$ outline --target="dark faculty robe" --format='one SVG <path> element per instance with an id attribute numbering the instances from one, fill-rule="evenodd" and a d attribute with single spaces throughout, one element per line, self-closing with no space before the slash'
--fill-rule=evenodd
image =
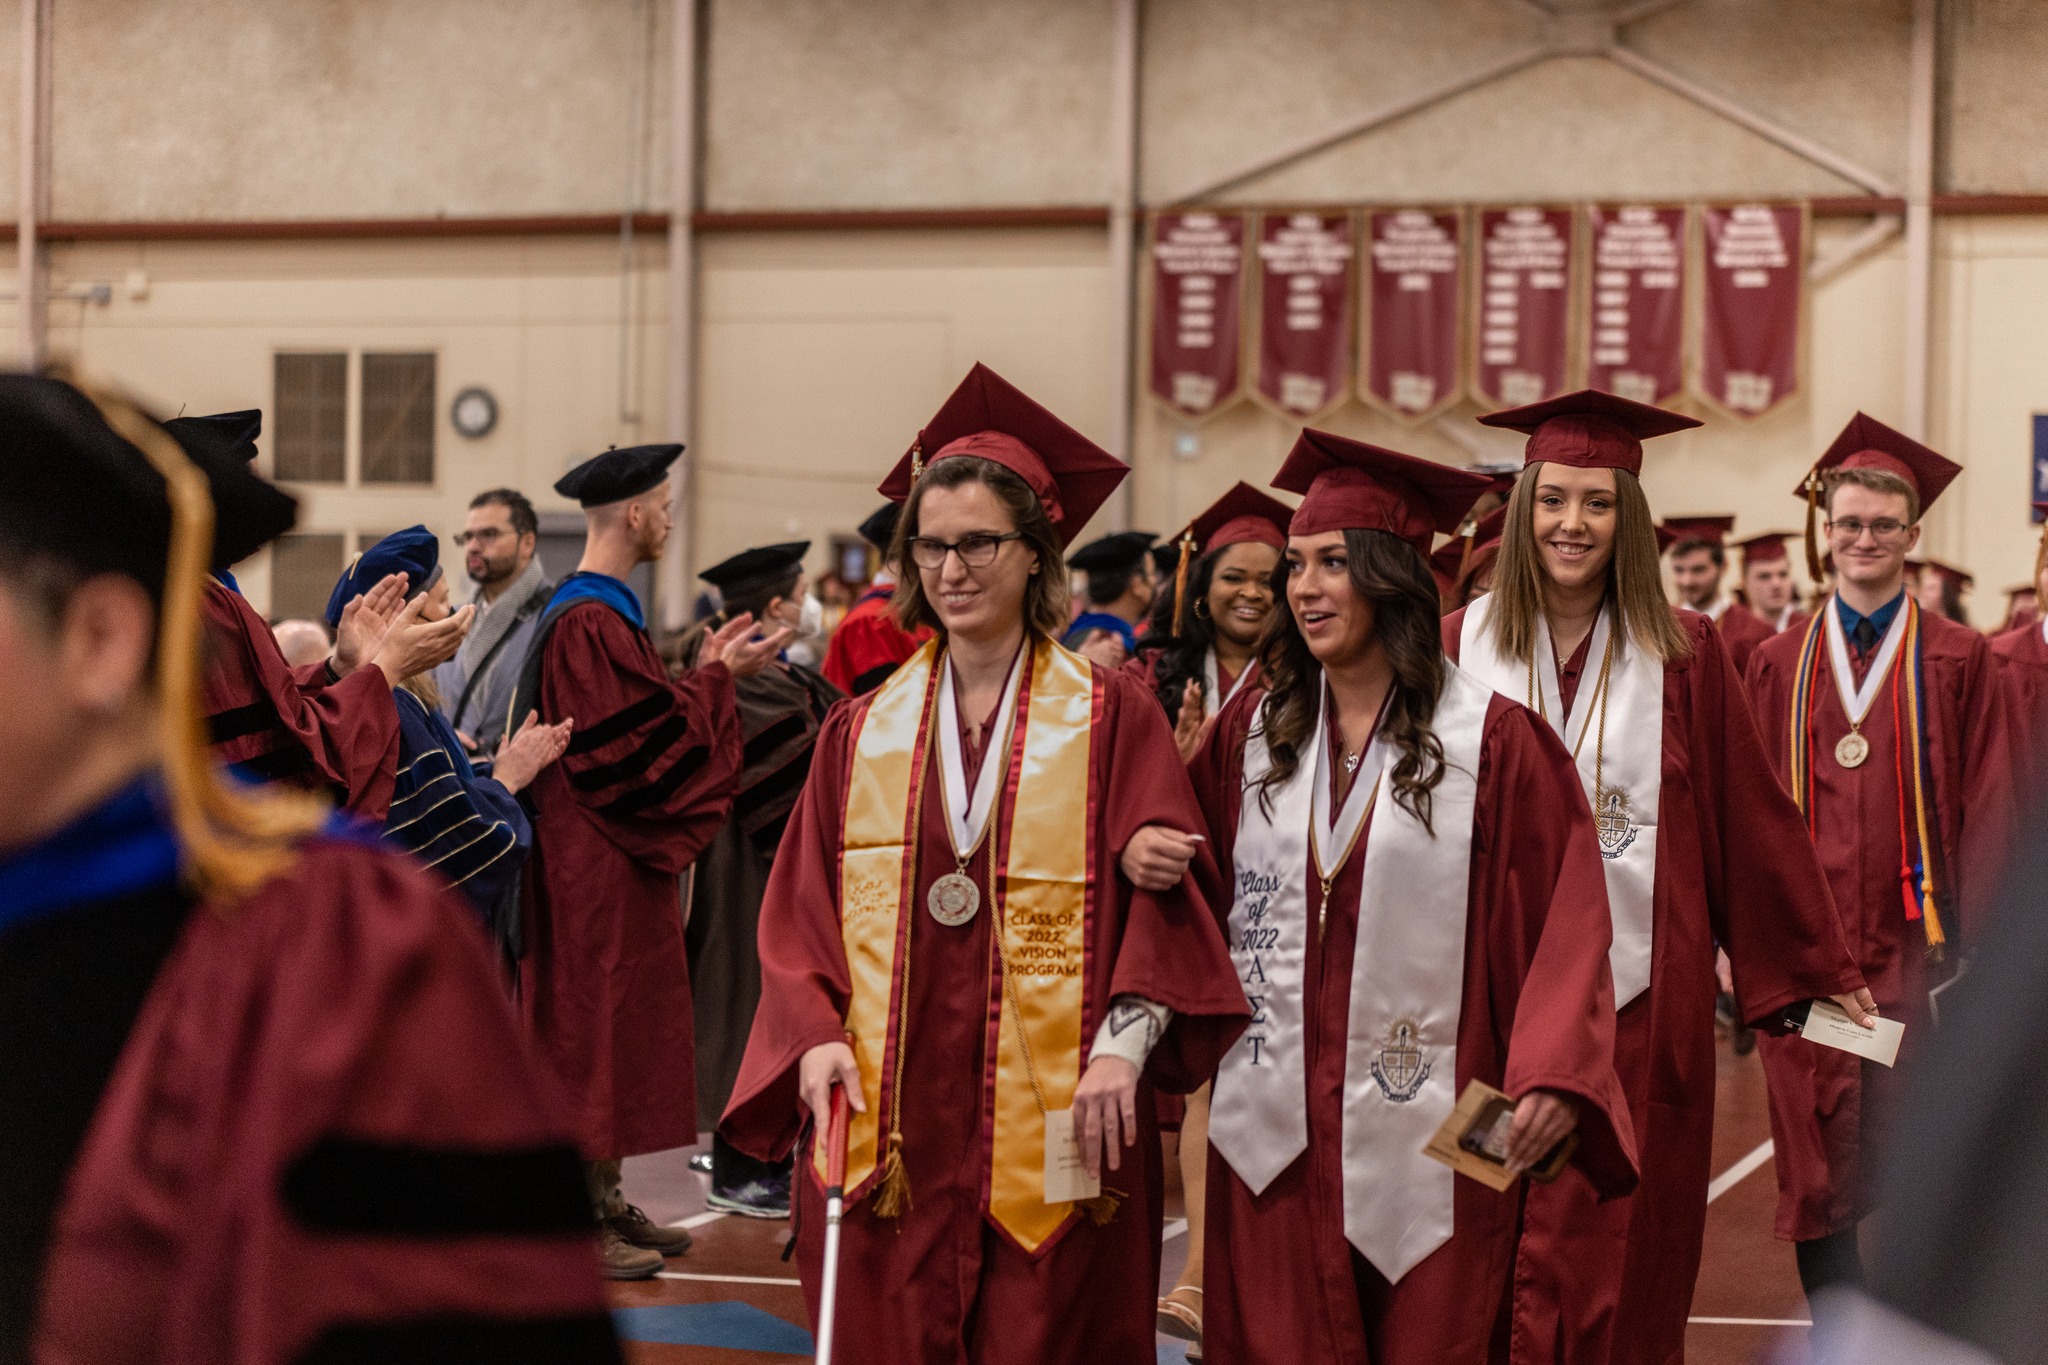
<path id="1" fill-rule="evenodd" d="M 1206 1213 L 1204 1351 L 1208 1360 L 1246 1365 L 1463 1365 L 1502 1359 L 1527 1181 L 1499 1193 L 1463 1176 L 1454 1180 L 1453 1235 L 1392 1284 L 1346 1240 L 1343 1136 L 1350 1000 L 1369 827 L 1332 882 L 1323 931 L 1309 937 L 1302 979 L 1308 1148 L 1256 1195 L 1213 1145 L 1210 1150 Z M 1456 1092 L 1476 1078 L 1518 1097 L 1536 1087 L 1561 1092 L 1578 1103 L 1580 1143 L 1570 1171 L 1593 1198 L 1625 1195 L 1636 1182 L 1628 1107 L 1614 1073 L 1608 908 L 1591 815 L 1566 750 L 1531 711 L 1496 695 L 1486 709 L 1472 822 L 1467 924 L 1456 1045 Z M 1204 893 L 1228 912 L 1242 805 L 1245 745 L 1265 693 L 1253 685 L 1232 696 L 1190 765 L 1219 863 Z M 1311 906 L 1321 897 L 1313 867 L 1301 869 Z"/>
<path id="2" fill-rule="evenodd" d="M 1663 1363 L 1681 1352 L 1704 1236 L 1716 1085 L 1714 1040 L 1715 946 L 1729 953 L 1740 1017 L 1754 1027 L 1776 1031 L 1785 1005 L 1853 990 L 1861 981 L 1835 921 L 1825 880 L 1793 805 L 1774 776 L 1721 635 L 1704 615 L 1679 610 L 1693 653 L 1664 665 L 1662 736 L 1649 986 L 1618 1012 L 1615 1063 L 1630 1102 L 1641 1172 L 1640 1188 L 1628 1199 L 1600 1205 L 1595 1191 L 1573 1173 L 1532 1194 L 1518 1277 L 1515 1359 Z M 1600 661 L 1588 657 L 1591 635 L 1559 671 L 1566 701 L 1596 686 Z M 1467 608 L 1444 620 L 1444 645 L 1455 657 Z M 1825 1050 L 1796 1037 L 1783 1045 L 1804 1054 Z"/>
<path id="3" fill-rule="evenodd" d="M 907 1014 L 908 1064 L 900 1074 L 903 1165 L 911 1185 L 912 1206 L 897 1219 L 877 1218 L 867 1197 L 847 1209 L 842 1236 L 835 1359 L 854 1365 L 1137 1365 L 1154 1361 L 1163 1182 L 1152 1087 L 1186 1093 L 1206 1080 L 1248 1016 L 1243 994 L 1215 926 L 1190 877 L 1165 894 L 1137 890 L 1119 872 L 1118 855 L 1138 828 L 1154 822 L 1191 832 L 1201 827 L 1199 810 L 1156 702 L 1130 678 L 1091 666 L 1096 693 L 1088 791 L 1094 901 L 1083 1053 L 1115 994 L 1132 993 L 1171 1007 L 1176 1015 L 1139 1081 L 1137 1138 L 1102 1181 L 1124 1197 L 1106 1225 L 1081 1216 L 1030 1255 L 996 1229 L 985 1209 L 992 1135 L 983 1105 L 990 1058 L 991 893 L 985 856 L 970 861 L 983 908 L 963 926 L 941 927 L 925 911 L 930 884 L 955 870 L 936 763 L 920 789 L 918 859 L 903 914 L 912 918 Z M 744 1064 L 721 1130 L 733 1145 L 758 1158 L 775 1159 L 799 1141 L 798 1062 L 812 1046 L 842 1040 L 851 987 L 840 918 L 840 855 L 856 737 L 871 695 L 838 704 L 825 722 L 804 796 L 790 819 L 761 911 L 762 997 Z M 823 1197 L 805 1137 L 795 1180 L 798 1265 L 813 1320 L 817 1314 L 824 1224 Z"/>
<path id="4" fill-rule="evenodd" d="M 742 754 L 732 675 L 722 662 L 691 669 L 671 683 L 645 630 L 622 611 L 626 596 L 564 598 L 584 574 L 566 581 L 542 622 L 527 664 L 535 706 L 547 724 L 574 718 L 572 735 L 562 760 L 543 770 L 528 790 L 534 816 L 534 852 L 523 881 L 527 896 L 527 954 L 521 964 L 522 1003 L 537 1046 L 568 1090 L 578 1141 L 593 1162 L 689 1145 L 696 1135 L 693 1023 L 678 877 L 708 845 L 729 812 Z M 515 708 L 523 714 L 529 687 L 523 681 Z"/>
<path id="5" fill-rule="evenodd" d="M 617 1360 L 596 1274 L 582 1173 L 549 1076 L 529 1055 L 470 911 L 407 861 L 355 840 L 309 839 L 289 869 L 238 904 L 196 904 L 177 882 L 178 850 L 151 784 L 139 783 L 48 839 L 0 863 L 0 1361 L 8 1365 L 253 1365 L 430 1360 L 460 1363 Z"/>
<path id="6" fill-rule="evenodd" d="M 1854 770 L 1841 766 L 1833 755 L 1850 726 L 1836 689 L 1826 638 L 1820 639 L 1805 742 L 1811 750 L 1813 836 L 1846 940 L 1884 1016 L 1904 1022 L 1900 1067 L 1929 1040 L 1935 1021 L 1930 991 L 1951 979 L 1968 948 L 1999 877 L 2017 797 L 2014 743 L 1994 654 L 1985 638 L 1967 627 L 1922 612 L 1920 674 L 1925 730 L 1925 795 L 1936 903 L 1949 940 L 1943 962 L 1931 960 L 1923 920 L 1908 920 L 1901 885 L 1901 863 L 1919 864 L 1920 846 L 1912 785 L 1912 758 L 1895 739 L 1895 699 L 1902 733 L 1909 733 L 1899 686 L 1907 671 L 1904 650 L 1861 725 L 1869 756 Z M 1759 1046 L 1768 1079 L 1780 1193 L 1776 1235 L 1789 1240 L 1810 1240 L 1849 1228 L 1872 1208 L 1873 1136 L 1881 1130 L 1897 1096 L 1898 1072 L 1836 1050 L 1766 1037 Z M 1788 630 L 1758 650 L 1747 678 L 1770 761 L 1782 781 L 1789 782 L 1793 684 L 1805 632 Z M 1859 660 L 1852 644 L 1851 665 L 1859 684 L 1875 658 Z M 1762 852 L 1752 840 L 1738 847 L 1745 861 Z M 1817 609 L 1835 613 L 1838 601 L 1830 596 Z"/>
<path id="7" fill-rule="evenodd" d="M 208 577 L 203 602 L 207 649 L 202 697 L 215 757 L 256 781 L 281 781 L 331 792 L 338 806 L 373 822 L 384 819 L 391 798 L 398 751 L 399 721 L 391 691 L 380 671 L 366 663 L 337 681 L 323 662 L 292 669 L 282 657 L 270 628 L 239 593 Z"/>

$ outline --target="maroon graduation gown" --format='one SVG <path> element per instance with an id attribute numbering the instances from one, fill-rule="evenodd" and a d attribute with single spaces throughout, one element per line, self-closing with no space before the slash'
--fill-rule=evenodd
<path id="1" fill-rule="evenodd" d="M 821 669 L 825 678 L 844 693 L 857 696 L 873 691 L 929 637 L 929 631 L 905 632 L 897 625 L 891 604 L 893 588 L 872 588 L 854 604 L 832 633 Z"/>
<path id="2" fill-rule="evenodd" d="M 1454 1182 L 1454 1236 L 1392 1285 L 1348 1244 L 1343 1228 L 1342 1111 L 1351 974 L 1368 830 L 1333 883 L 1324 935 L 1310 944 L 1304 971 L 1308 1149 L 1256 1196 L 1212 1147 L 1206 1205 L 1204 1352 L 1214 1361 L 1371 1365 L 1454 1365 L 1500 1358 L 1524 1185 L 1499 1194 L 1470 1179 Z M 1457 1040 L 1457 1090 L 1475 1078 L 1517 1095 L 1542 1087 L 1578 1098 L 1581 1178 L 1608 1197 L 1624 1194 L 1635 1182 L 1629 1115 L 1613 1066 L 1613 1000 L 1607 957 L 1612 932 L 1591 814 L 1564 746 L 1527 709 L 1496 695 L 1488 708 L 1481 746 L 1473 834 L 1464 985 Z M 1242 755 L 1263 694 L 1255 687 L 1232 697 L 1190 766 L 1217 855 L 1216 882 L 1204 891 L 1228 915 L 1243 782 Z M 1303 868 L 1311 905 L 1319 893 L 1308 867 Z M 1557 819 L 1529 820 L 1529 811 L 1557 812 Z"/>
<path id="3" fill-rule="evenodd" d="M 574 1127 L 587 1158 L 601 1160 L 690 1145 L 696 1136 L 692 1003 L 684 944 L 678 877 L 713 839 L 730 810 L 743 757 L 733 678 L 722 662 L 691 669 L 671 683 L 647 634 L 602 602 L 587 599 L 563 609 L 540 646 L 538 710 L 545 721 L 575 720 L 563 760 L 543 770 L 528 790 L 534 816 L 534 852 L 526 875 L 529 950 L 521 963 L 522 1003 L 536 1044 L 569 1091 Z"/>
<path id="4" fill-rule="evenodd" d="M 1755 649 L 1779 633 L 1742 602 L 1731 602 L 1716 623 L 1738 679 L 1746 673 L 1748 662 Z"/>
<path id="5" fill-rule="evenodd" d="M 203 608 L 207 640 L 203 701 L 216 758 L 253 775 L 332 791 L 341 807 L 369 821 L 382 822 L 388 811 L 397 765 L 399 722 L 390 689 L 380 672 L 368 664 L 331 683 L 325 662 L 292 669 L 282 656 L 269 627 L 241 595 L 212 578 L 205 581 Z"/>
<path id="6" fill-rule="evenodd" d="M 2010 830 L 2014 752 L 2007 706 L 1988 641 L 1970 628 L 1921 613 L 1921 666 L 1928 766 L 1927 816 L 1934 848 L 1936 898 L 1950 942 L 1948 966 L 1930 965 L 1922 921 L 1907 920 L 1901 886 L 1900 747 L 1893 736 L 1893 693 L 1903 674 L 1898 666 L 1876 696 L 1861 731 L 1870 746 L 1867 760 L 1853 771 L 1837 764 L 1833 749 L 1850 728 L 1835 687 L 1825 639 L 1820 641 L 1811 714 L 1814 837 L 1844 935 L 1883 1014 L 1906 1025 L 1899 1061 L 1903 1067 L 1932 1030 L 1929 989 L 1941 983 L 1967 945 L 1995 888 Z M 1769 1087 L 1780 1201 L 1775 1228 L 1780 1238 L 1807 1241 L 1851 1226 L 1872 1207 L 1864 1145 L 1880 1128 L 1896 1094 L 1897 1072 L 1796 1038 L 1766 1038 L 1759 1044 Z M 1757 651 L 1747 680 L 1770 761 L 1781 781 L 1789 783 L 1791 698 L 1804 632 L 1786 631 Z M 1910 765 L 1905 770 L 1905 819 L 1915 824 Z M 1745 860 L 1763 852 L 1756 840 L 1741 847 Z M 1908 829 L 1905 840 L 1918 851 L 1918 830 Z"/>
<path id="7" fill-rule="evenodd" d="M 912 1205 L 898 1220 L 877 1219 L 867 1199 L 847 1211 L 842 1231 L 836 1360 L 904 1365 L 910 1362 L 1148 1364 L 1155 1359 L 1154 1317 L 1162 1215 L 1161 1147 L 1153 1119 L 1153 1086 L 1186 1093 L 1208 1078 L 1249 1014 L 1215 922 L 1190 878 L 1167 894 L 1138 891 L 1118 871 L 1117 857 L 1137 829 L 1153 822 L 1192 832 L 1201 828 L 1200 813 L 1157 703 L 1131 679 L 1095 667 L 1101 718 L 1091 751 L 1095 871 L 1098 895 L 1089 946 L 1090 988 L 1082 1031 L 1084 1055 L 1114 994 L 1133 993 L 1172 1007 L 1176 1017 L 1150 1059 L 1137 1096 L 1138 1136 L 1103 1182 L 1125 1196 L 1106 1226 L 1079 1218 L 1029 1256 L 984 1217 L 982 1188 L 991 1138 L 984 1106 L 989 975 L 994 957 L 986 857 L 970 861 L 985 909 L 962 927 L 940 927 L 924 909 L 930 883 L 955 870 L 935 762 L 920 791 L 919 867 L 905 913 L 914 916 L 901 1118 Z M 763 903 L 759 936 L 763 986 L 749 1047 L 721 1132 L 739 1149 L 766 1160 L 787 1152 L 799 1136 L 798 1062 L 809 1048 L 841 1039 L 850 990 L 838 911 L 840 855 L 854 744 L 867 697 L 836 705 L 819 738 L 809 783 L 786 831 Z M 815 1319 L 822 1256 L 823 1202 L 805 1139 L 795 1180 L 798 1266 Z M 1027 675 L 1015 705 L 1022 716 L 1030 700 Z"/>
<path id="8" fill-rule="evenodd" d="M 313 840 L 293 868 L 240 905 L 195 908 L 145 996 L 70 1174 L 50 1239 L 34 1359 L 41 1365 L 286 1365 L 318 1344 L 332 1360 L 397 1359 L 436 1349 L 429 1324 L 444 1319 L 443 1353 L 492 1340 L 570 1361 L 610 1357 L 582 1182 L 553 1082 L 526 1049 L 472 911 L 405 860 L 357 843 Z"/>
<path id="9" fill-rule="evenodd" d="M 2022 757 L 2017 766 L 2024 772 L 2031 789 L 2038 791 L 2048 772 L 2048 638 L 2044 638 L 2042 623 L 2039 619 L 1992 637 L 1990 646 L 1997 661 L 2001 686 L 2008 700 L 2016 750 Z"/>
<path id="10" fill-rule="evenodd" d="M 1758 1028 L 1772 1028 L 1787 1004 L 1853 990 L 1861 981 L 1835 919 L 1826 882 L 1795 808 L 1771 769 L 1741 685 L 1719 633 L 1705 616 L 1682 609 L 1676 613 L 1692 644 L 1691 657 L 1666 664 L 1650 987 L 1618 1013 L 1615 1064 L 1629 1098 L 1641 1171 L 1641 1185 L 1630 1199 L 1598 1205 L 1594 1191 L 1575 1172 L 1532 1192 L 1518 1277 L 1514 1354 L 1518 1361 L 1666 1362 L 1681 1352 L 1700 1257 L 1710 1170 L 1716 1076 L 1714 1046 L 1715 946 L 1729 953 L 1741 1017 Z M 1456 655 L 1463 610 L 1444 621 L 1445 648 Z M 1786 1046 L 1819 1053 L 1802 1039 Z"/>

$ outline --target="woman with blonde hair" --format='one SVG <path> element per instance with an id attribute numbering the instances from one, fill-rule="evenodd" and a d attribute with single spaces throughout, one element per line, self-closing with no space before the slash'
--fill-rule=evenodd
<path id="1" fill-rule="evenodd" d="M 1591 390 L 1480 418 L 1481 422 L 1527 433 L 1526 465 L 1510 496 L 1492 592 L 1443 620 L 1443 647 L 1467 672 L 1542 715 L 1572 753 L 1596 824 L 1612 921 L 1617 1070 L 1630 1101 L 1642 1178 L 1633 1197 L 1607 1201 L 1574 1173 L 1530 1196 L 1518 1279 L 1515 1332 L 1545 1359 L 1662 1362 L 1680 1355 L 1704 1227 L 1715 1087 L 1713 1044 L 1716 942 L 1730 957 L 1742 1023 L 1781 1031 L 1785 1007 L 1832 996 L 1859 1023 L 1875 1010 L 1842 938 L 1821 870 L 1800 814 L 1771 771 L 1739 680 L 1710 619 L 1669 607 L 1662 593 L 1655 523 L 1639 480 L 1643 440 L 1700 425 L 1695 419 Z"/>

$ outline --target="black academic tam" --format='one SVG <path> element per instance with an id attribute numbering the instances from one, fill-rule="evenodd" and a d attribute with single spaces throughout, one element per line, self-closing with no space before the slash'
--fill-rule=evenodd
<path id="1" fill-rule="evenodd" d="M 784 543 L 747 549 L 699 573 L 700 578 L 718 587 L 728 602 L 749 596 L 751 591 L 778 583 L 785 579 L 801 565 L 810 548 L 810 541 Z"/>
<path id="2" fill-rule="evenodd" d="M 555 483 L 554 489 L 559 495 L 577 500 L 584 508 L 603 506 L 638 496 L 664 482 L 669 468 L 685 449 L 681 444 L 660 444 L 608 450 L 577 466 Z"/>
<path id="3" fill-rule="evenodd" d="M 1093 574 L 1127 573 L 1138 568 L 1146 556 L 1150 546 L 1157 538 L 1155 534 L 1138 531 L 1126 531 L 1107 535 L 1092 541 L 1071 555 L 1067 561 L 1070 567 Z"/>

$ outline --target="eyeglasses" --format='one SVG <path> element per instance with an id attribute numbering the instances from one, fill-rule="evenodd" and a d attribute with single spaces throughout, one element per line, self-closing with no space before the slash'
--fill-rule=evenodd
<path id="1" fill-rule="evenodd" d="M 452 542 L 459 548 L 466 548 L 472 544 L 482 547 L 488 546 L 499 538 L 512 534 L 507 529 L 486 527 L 477 530 L 454 533 L 451 537 Z"/>
<path id="2" fill-rule="evenodd" d="M 1907 524 L 1894 519 L 1884 518 L 1867 522 L 1854 518 L 1831 519 L 1827 526 L 1831 537 L 1846 544 L 1859 540 L 1867 529 L 1879 545 L 1894 543 L 1901 539 L 1910 528 Z"/>
<path id="3" fill-rule="evenodd" d="M 957 553 L 963 564 L 972 568 L 987 567 L 994 562 L 1003 543 L 1023 539 L 1023 532 L 1012 532 L 1000 535 L 984 533 L 971 534 L 956 542 L 947 542 L 925 537 L 913 537 L 906 541 L 912 558 L 921 569 L 937 569 L 942 567 L 949 552 Z"/>

